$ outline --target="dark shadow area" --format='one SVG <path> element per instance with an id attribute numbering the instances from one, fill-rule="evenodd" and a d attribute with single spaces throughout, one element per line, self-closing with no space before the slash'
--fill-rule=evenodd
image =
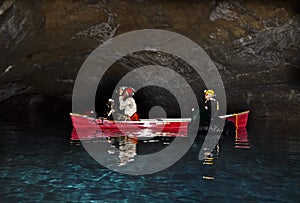
<path id="1" fill-rule="evenodd" d="M 155 86 L 150 86 L 142 88 L 138 92 L 137 90 L 136 98 L 136 102 L 138 107 L 138 111 L 140 114 L 142 119 L 143 118 L 149 118 L 149 113 L 152 108 L 158 106 L 162 108 L 165 112 L 167 118 L 173 118 L 177 117 L 179 118 L 181 117 L 180 108 L 179 104 L 174 95 L 173 95 L 167 90 L 161 87 Z"/>
<path id="2" fill-rule="evenodd" d="M 198 100 L 198 104 L 202 102 L 204 96 L 203 91 L 205 86 L 202 80 L 195 70 L 188 64 L 178 57 L 163 52 L 145 51 L 133 53 L 122 58 L 113 64 L 106 72 L 103 76 L 98 86 L 97 93 L 95 100 L 95 109 L 98 115 L 101 116 L 107 113 L 107 103 L 109 98 L 113 98 L 118 103 L 118 96 L 114 90 L 118 89 L 117 85 L 124 76 L 135 69 L 150 65 L 157 65 L 169 68 L 177 73 L 187 81 L 187 82 L 192 88 Z M 155 106 L 161 106 L 166 112 L 168 117 L 181 117 L 180 109 L 175 97 L 166 89 L 158 86 L 150 86 L 148 87 L 144 87 L 137 91 L 134 96 L 136 100 L 138 111 L 142 118 L 148 118 L 149 110 Z M 136 85 L 134 81 L 130 81 L 125 85 L 135 88 Z"/>
<path id="3" fill-rule="evenodd" d="M 28 126 L 51 127 L 51 125 L 60 126 L 67 128 L 71 128 L 71 122 L 69 114 L 71 111 L 71 102 L 64 98 L 53 96 L 48 96 L 40 94 L 22 94 L 13 97 L 1 103 L 0 112 L 0 122 L 7 122 L 11 124 L 21 125 Z"/>

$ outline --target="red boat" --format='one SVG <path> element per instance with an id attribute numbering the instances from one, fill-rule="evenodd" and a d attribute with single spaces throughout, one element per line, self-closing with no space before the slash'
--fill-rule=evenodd
<path id="1" fill-rule="evenodd" d="M 115 121 L 103 119 L 97 119 L 83 115 L 76 114 L 70 113 L 71 117 L 73 126 L 73 130 L 71 140 L 82 140 L 98 138 L 107 137 L 126 136 L 143 137 L 164 136 L 168 136 L 172 137 L 177 136 L 186 137 L 188 133 L 188 126 L 191 121 L 191 118 L 173 119 L 142 119 L 138 121 Z"/>
<path id="2" fill-rule="evenodd" d="M 223 116 L 220 116 L 220 118 L 225 118 L 225 119 L 234 123 L 236 128 L 245 128 L 247 124 L 248 120 L 248 117 L 249 111 L 243 111 L 245 112 L 231 114 Z"/>

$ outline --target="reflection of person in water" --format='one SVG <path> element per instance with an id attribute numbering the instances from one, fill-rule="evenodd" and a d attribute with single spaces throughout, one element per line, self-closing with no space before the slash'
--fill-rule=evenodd
<path id="1" fill-rule="evenodd" d="M 119 147 L 119 157 L 120 161 L 119 166 L 123 166 L 129 163 L 130 162 L 134 161 L 134 157 L 135 157 L 137 153 L 136 154 L 137 139 L 135 138 L 124 137 L 126 138 L 119 142 L 120 146 Z"/>

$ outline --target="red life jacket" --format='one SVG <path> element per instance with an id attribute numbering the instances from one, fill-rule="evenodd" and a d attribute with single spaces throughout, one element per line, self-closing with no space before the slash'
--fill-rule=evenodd
<path id="1" fill-rule="evenodd" d="M 139 116 L 137 112 L 135 112 L 130 118 L 131 121 L 138 121 L 139 120 Z"/>

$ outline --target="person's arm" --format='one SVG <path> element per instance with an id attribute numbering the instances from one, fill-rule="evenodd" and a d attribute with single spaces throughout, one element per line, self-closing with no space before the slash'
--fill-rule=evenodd
<path id="1" fill-rule="evenodd" d="M 113 111 L 115 110 L 111 109 L 107 116 L 108 117 L 113 113 L 115 112 Z"/>
<path id="2" fill-rule="evenodd" d="M 119 103 L 120 107 L 119 105 L 120 110 L 124 110 L 126 105 L 125 104 L 124 100 L 123 100 L 122 96 L 119 96 Z"/>

